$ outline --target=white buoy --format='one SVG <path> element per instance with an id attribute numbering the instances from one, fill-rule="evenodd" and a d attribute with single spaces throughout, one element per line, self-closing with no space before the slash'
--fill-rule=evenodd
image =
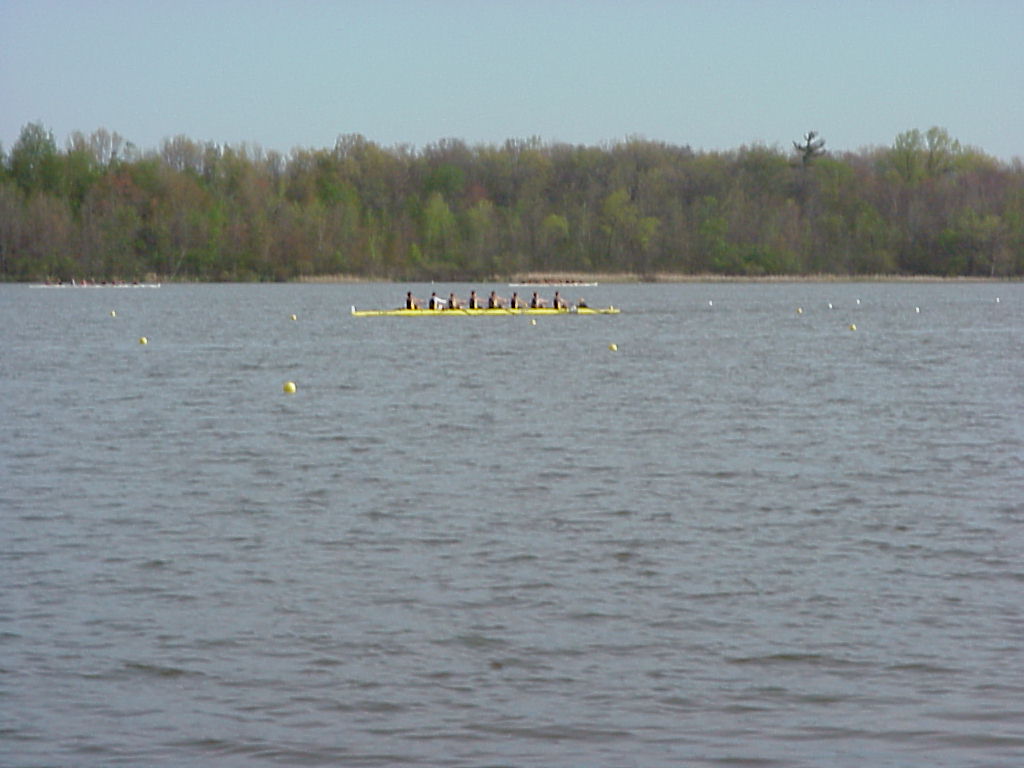
<path id="1" fill-rule="evenodd" d="M 828 309 L 833 309 L 833 305 L 830 301 L 827 305 Z"/>
<path id="2" fill-rule="evenodd" d="M 920 308 L 921 307 L 917 306 L 915 308 L 915 313 L 920 313 Z"/>
<path id="3" fill-rule="evenodd" d="M 713 301 L 711 300 L 708 301 L 708 305 L 709 307 L 713 306 Z"/>

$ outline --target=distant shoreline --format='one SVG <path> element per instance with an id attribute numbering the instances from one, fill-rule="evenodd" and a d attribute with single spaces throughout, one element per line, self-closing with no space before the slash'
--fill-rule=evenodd
<path id="1" fill-rule="evenodd" d="M 1006 283 L 1021 282 L 1021 278 L 1005 277 L 956 276 L 950 277 L 930 275 L 835 275 L 825 274 L 803 275 L 735 276 L 712 274 L 691 274 L 657 273 L 649 275 L 640 275 L 628 273 L 525 273 L 506 278 L 491 277 L 487 279 L 473 280 L 456 279 L 448 280 L 427 280 L 423 279 L 395 280 L 344 275 L 328 275 L 301 277 L 293 281 L 300 283 L 451 283 L 530 283 L 547 286 L 565 285 L 570 287 L 578 283 L 619 284 L 667 283 L 870 283 L 899 282 L 924 283 Z"/>
<path id="2" fill-rule="evenodd" d="M 627 273 L 520 273 L 509 277 L 492 277 L 477 279 L 428 279 L 424 278 L 394 279 L 343 274 L 308 276 L 302 276 L 285 281 L 281 284 L 361 284 L 380 283 L 403 284 L 461 283 L 534 285 L 545 287 L 623 284 L 712 283 L 743 283 L 760 284 L 783 283 L 1023 283 L 1024 278 L 1012 276 L 992 277 L 970 276 L 904 275 L 877 274 L 871 275 L 838 275 L 824 274 L 802 275 L 738 276 L 705 273 L 699 274 L 656 273 L 647 275 Z M 183 284 L 268 284 L 264 281 L 223 281 L 176 279 L 148 274 L 145 283 L 166 285 Z M 88 287 L 96 286 L 133 287 L 131 282 L 117 284 L 98 281 L 89 283 Z M 44 285 L 39 281 L 1 281 L 9 284 Z"/>

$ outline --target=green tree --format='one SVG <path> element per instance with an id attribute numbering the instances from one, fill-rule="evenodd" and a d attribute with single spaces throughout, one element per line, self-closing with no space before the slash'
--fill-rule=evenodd
<path id="1" fill-rule="evenodd" d="M 448 204 L 441 193 L 436 191 L 431 193 L 424 208 L 423 217 L 423 232 L 424 254 L 429 268 L 439 270 L 439 275 L 450 276 L 459 272 L 457 221 Z"/>
<path id="2" fill-rule="evenodd" d="M 927 178 L 933 178 L 953 171 L 957 160 L 961 155 L 963 151 L 959 142 L 951 137 L 945 129 L 936 126 L 927 130 L 924 139 L 924 172 Z"/>
<path id="3" fill-rule="evenodd" d="M 728 222 L 723 214 L 722 205 L 714 196 L 706 196 L 700 200 L 697 206 L 697 245 L 699 253 L 699 259 L 697 263 L 697 271 L 710 271 L 727 274 L 738 274 L 743 271 L 736 247 L 729 240 Z"/>
<path id="4" fill-rule="evenodd" d="M 613 192 L 605 199 L 602 210 L 602 227 L 607 237 L 607 252 L 603 261 L 608 265 L 623 261 L 630 268 L 644 274 L 648 273 L 648 250 L 659 225 L 657 218 L 642 216 L 637 207 L 630 200 L 628 190 L 620 189 Z M 620 252 L 624 258 L 618 259 Z"/>
<path id="5" fill-rule="evenodd" d="M 565 216 L 552 213 L 545 217 L 542 223 L 539 238 L 541 260 L 541 269 L 556 270 L 566 262 L 566 251 L 571 244 L 570 227 L 568 220 Z"/>
<path id="6" fill-rule="evenodd" d="M 55 141 L 53 135 L 39 123 L 30 123 L 23 128 L 17 141 L 11 151 L 9 163 L 11 175 L 25 194 L 57 191 L 59 184 L 59 160 Z"/>
<path id="7" fill-rule="evenodd" d="M 915 129 L 898 134 L 887 156 L 888 164 L 897 177 L 906 184 L 913 184 L 921 180 L 924 176 L 924 140 L 920 130 Z"/>
<path id="8" fill-rule="evenodd" d="M 466 268 L 468 277 L 488 278 L 495 275 L 500 255 L 500 236 L 498 220 L 494 205 L 488 200 L 482 199 L 466 212 L 466 229 L 467 233 L 465 241 Z"/>
<path id="9" fill-rule="evenodd" d="M 24 209 L 22 195 L 13 182 L 2 179 L 0 183 L 0 278 L 5 279 L 20 279 L 24 277 L 20 270 L 20 251 L 25 223 Z"/>
<path id="10" fill-rule="evenodd" d="M 61 194 L 68 202 L 73 212 L 77 214 L 88 192 L 101 176 L 101 170 L 97 163 L 86 138 L 80 133 L 75 132 L 69 140 L 67 150 L 62 158 L 63 166 L 60 176 L 62 181 Z"/>

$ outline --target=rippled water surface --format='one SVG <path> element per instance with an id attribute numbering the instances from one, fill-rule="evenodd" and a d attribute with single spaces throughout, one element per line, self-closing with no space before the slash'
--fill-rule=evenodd
<path id="1" fill-rule="evenodd" d="M 23 766 L 197 765 L 492 766 L 1019 766 L 1024 762 L 1024 290 L 1021 284 L 602 285 L 586 289 L 590 304 L 622 306 L 619 316 L 516 318 L 352 318 L 348 308 L 396 305 L 406 285 L 165 286 L 160 289 L 38 289 L 0 285 L 0 521 L 0 764 Z"/>

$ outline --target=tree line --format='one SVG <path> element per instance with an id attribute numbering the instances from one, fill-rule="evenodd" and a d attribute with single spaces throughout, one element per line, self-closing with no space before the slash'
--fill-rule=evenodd
<path id="1" fill-rule="evenodd" d="M 288 280 L 332 274 L 395 280 L 481 280 L 533 273 L 630 273 L 645 279 L 662 274 L 1024 276 L 1024 170 L 1019 159 L 1007 163 L 962 145 L 941 128 L 901 133 L 891 146 L 830 154 L 823 139 L 811 131 L 788 152 L 776 146 L 754 145 L 715 153 L 638 138 L 598 147 L 525 140 L 474 146 L 450 138 L 421 148 L 381 146 L 358 135 L 342 135 L 330 149 L 295 149 L 287 155 L 254 147 L 198 142 L 183 136 L 165 140 L 158 150 L 143 151 L 108 129 L 72 134 L 62 149 L 43 125 L 31 122 L 8 152 L 0 146 L 0 279 L 11 281 L 57 280 Z"/>

